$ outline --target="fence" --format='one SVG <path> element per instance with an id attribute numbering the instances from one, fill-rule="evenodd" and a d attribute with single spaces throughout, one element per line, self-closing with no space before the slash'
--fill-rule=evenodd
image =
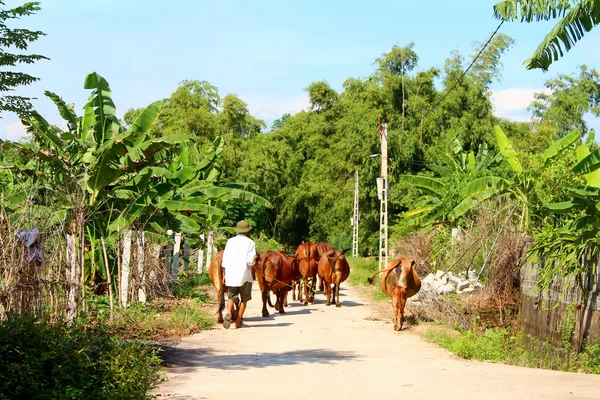
<path id="1" fill-rule="evenodd" d="M 593 343 L 600 339 L 600 268 L 596 268 L 596 275 L 584 274 L 583 279 L 583 291 L 574 278 L 560 280 L 557 277 L 548 290 L 542 291 L 536 288 L 537 277 L 539 266 L 528 261 L 522 267 L 520 272 L 521 304 L 518 321 L 518 326 L 523 332 L 543 340 L 549 339 L 553 345 L 559 345 L 570 342 L 578 352 L 585 343 Z M 528 242 L 525 247 L 530 248 L 532 243 Z"/>

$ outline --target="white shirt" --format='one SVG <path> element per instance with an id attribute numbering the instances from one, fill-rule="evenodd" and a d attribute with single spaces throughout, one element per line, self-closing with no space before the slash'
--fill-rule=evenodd
<path id="1" fill-rule="evenodd" d="M 225 270 L 225 282 L 228 287 L 240 287 L 246 282 L 253 282 L 251 267 L 254 262 L 254 258 L 256 254 L 254 242 L 244 234 L 240 234 L 229 239 L 226 244 L 224 251 L 222 262 L 222 266 Z"/>

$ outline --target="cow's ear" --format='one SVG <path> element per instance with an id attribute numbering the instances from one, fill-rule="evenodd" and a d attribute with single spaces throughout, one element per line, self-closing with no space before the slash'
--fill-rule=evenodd
<path id="1" fill-rule="evenodd" d="M 411 260 L 411 266 L 413 269 L 416 265 L 416 261 L 415 260 Z"/>

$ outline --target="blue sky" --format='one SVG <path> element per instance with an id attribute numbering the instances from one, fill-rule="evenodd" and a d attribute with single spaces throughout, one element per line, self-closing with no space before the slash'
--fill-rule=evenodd
<path id="1" fill-rule="evenodd" d="M 397 43 L 402 46 L 414 41 L 420 68 L 442 67 L 452 49 L 471 56 L 473 42 L 486 40 L 499 23 L 493 17 L 493 1 L 473 0 L 457 2 L 404 0 L 371 2 L 349 0 L 345 1 L 311 0 L 200 1 L 182 0 L 160 1 L 148 0 L 41 0 L 42 12 L 17 22 L 15 26 L 42 30 L 48 35 L 32 45 L 30 50 L 47 56 L 52 59 L 23 69 L 41 78 L 40 82 L 19 90 L 17 94 L 39 97 L 34 103 L 37 110 L 53 123 L 61 123 L 53 104 L 42 95 L 44 90 L 54 91 L 80 110 L 87 98 L 82 81 L 88 72 L 95 71 L 109 80 L 120 116 L 130 107 L 140 107 L 170 95 L 182 79 L 206 80 L 219 88 L 220 94 L 234 93 L 246 101 L 252 113 L 269 124 L 282 113 L 299 111 L 308 104 L 305 88 L 313 81 L 326 80 L 339 91 L 347 77 L 365 77 L 374 71 L 374 59 Z M 580 64 L 597 67 L 600 56 L 600 28 L 588 35 L 563 59 L 553 65 L 549 73 L 526 71 L 522 63 L 533 51 L 553 24 L 543 23 L 523 24 L 506 22 L 500 31 L 515 38 L 516 44 L 503 58 L 504 68 L 502 81 L 493 85 L 496 114 L 519 119 L 528 118 L 526 108 L 534 92 L 543 89 L 543 82 L 559 73 L 573 73 Z M 17 139 L 23 132 L 15 115 L 4 114 L 0 124 L 0 138 Z M 25 1 L 6 0 L 7 8 Z M 600 129 L 600 122 L 590 117 L 590 125 Z"/>

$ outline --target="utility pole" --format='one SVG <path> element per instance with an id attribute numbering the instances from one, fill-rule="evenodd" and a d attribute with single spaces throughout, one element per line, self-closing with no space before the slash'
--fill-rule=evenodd
<path id="1" fill-rule="evenodd" d="M 387 206 L 388 192 L 388 182 L 387 171 L 388 157 L 387 150 L 388 128 L 386 123 L 381 124 L 381 122 L 379 123 L 380 129 L 381 153 L 381 176 L 378 180 L 378 196 L 380 200 L 380 235 L 379 258 L 379 270 L 383 270 L 387 266 L 388 260 L 388 210 Z"/>
<path id="2" fill-rule="evenodd" d="M 356 170 L 355 173 L 354 204 L 353 225 L 353 233 L 352 256 L 354 257 L 358 257 L 358 233 L 359 217 L 359 208 L 358 204 L 359 198 L 359 189 L 358 170 Z"/>

